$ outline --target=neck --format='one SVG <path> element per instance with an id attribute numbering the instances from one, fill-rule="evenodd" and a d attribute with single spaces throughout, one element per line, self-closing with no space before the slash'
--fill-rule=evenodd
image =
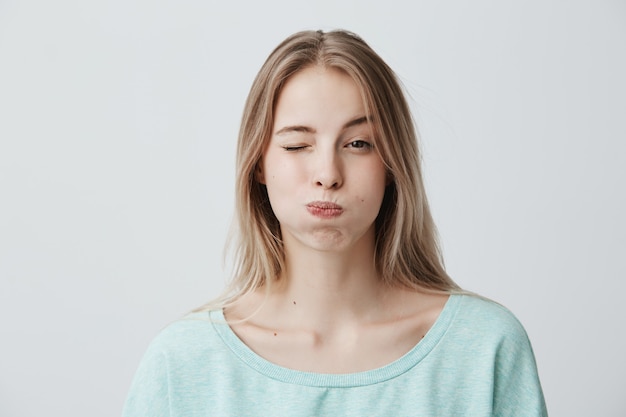
<path id="1" fill-rule="evenodd" d="M 384 291 L 374 264 L 374 241 L 373 234 L 361 240 L 356 244 L 345 250 L 317 250 L 303 247 L 296 242 L 285 240 L 285 270 L 276 289 L 270 296 L 268 306 L 276 312 L 287 308 L 290 314 L 282 315 L 300 325 L 318 329 L 348 321 L 372 319 L 380 307 Z"/>

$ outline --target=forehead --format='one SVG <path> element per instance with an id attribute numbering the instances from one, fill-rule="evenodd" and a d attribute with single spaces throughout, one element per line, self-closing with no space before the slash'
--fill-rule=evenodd
<path id="1" fill-rule="evenodd" d="M 286 123 L 318 123 L 327 124 L 343 123 L 352 118 L 365 116 L 366 112 L 363 97 L 360 89 L 356 82 L 346 73 L 338 69 L 320 66 L 311 66 L 298 71 L 287 80 L 277 98 L 274 114 L 274 129 Z"/>

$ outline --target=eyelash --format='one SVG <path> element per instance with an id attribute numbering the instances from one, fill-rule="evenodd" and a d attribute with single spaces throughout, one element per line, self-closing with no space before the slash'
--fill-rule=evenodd
<path id="1" fill-rule="evenodd" d="M 302 150 L 306 148 L 308 146 L 304 145 L 300 145 L 298 146 L 283 146 L 283 149 L 288 152 L 294 152 Z"/>
<path id="2" fill-rule="evenodd" d="M 346 146 L 354 149 L 361 150 L 370 150 L 374 148 L 373 144 L 364 140 L 354 140 L 347 143 Z M 298 145 L 294 146 L 282 146 L 283 149 L 288 152 L 295 152 L 300 151 L 305 149 L 310 145 Z"/>
<path id="3" fill-rule="evenodd" d="M 368 142 L 364 140 L 355 140 L 350 142 L 346 145 L 357 149 L 369 150 L 373 149 L 373 144 Z M 354 145 L 358 144 L 358 146 Z"/>

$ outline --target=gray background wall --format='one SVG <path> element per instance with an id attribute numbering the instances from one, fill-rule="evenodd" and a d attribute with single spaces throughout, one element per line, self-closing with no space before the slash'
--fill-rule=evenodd
<path id="1" fill-rule="evenodd" d="M 164 325 L 220 292 L 226 275 L 221 265 L 221 251 L 231 217 L 235 137 L 245 96 L 254 75 L 271 49 L 288 34 L 301 29 L 347 28 L 361 34 L 388 62 L 406 84 L 422 134 L 427 185 L 450 272 L 461 285 L 504 303 L 522 320 L 533 342 L 548 405 L 552 416 L 626 416 L 625 310 L 626 189 L 626 2 L 617 0 L 447 1 L 266 1 L 262 2 L 160 1 L 0 0 L 0 416 L 119 416 L 132 375 L 148 343 Z"/>

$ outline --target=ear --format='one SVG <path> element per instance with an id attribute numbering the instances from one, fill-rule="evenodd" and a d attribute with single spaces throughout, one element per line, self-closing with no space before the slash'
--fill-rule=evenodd
<path id="1" fill-rule="evenodd" d="M 261 184 L 265 185 L 265 179 L 263 170 L 262 165 L 262 160 L 256 164 L 255 172 L 254 173 L 256 181 Z"/>

